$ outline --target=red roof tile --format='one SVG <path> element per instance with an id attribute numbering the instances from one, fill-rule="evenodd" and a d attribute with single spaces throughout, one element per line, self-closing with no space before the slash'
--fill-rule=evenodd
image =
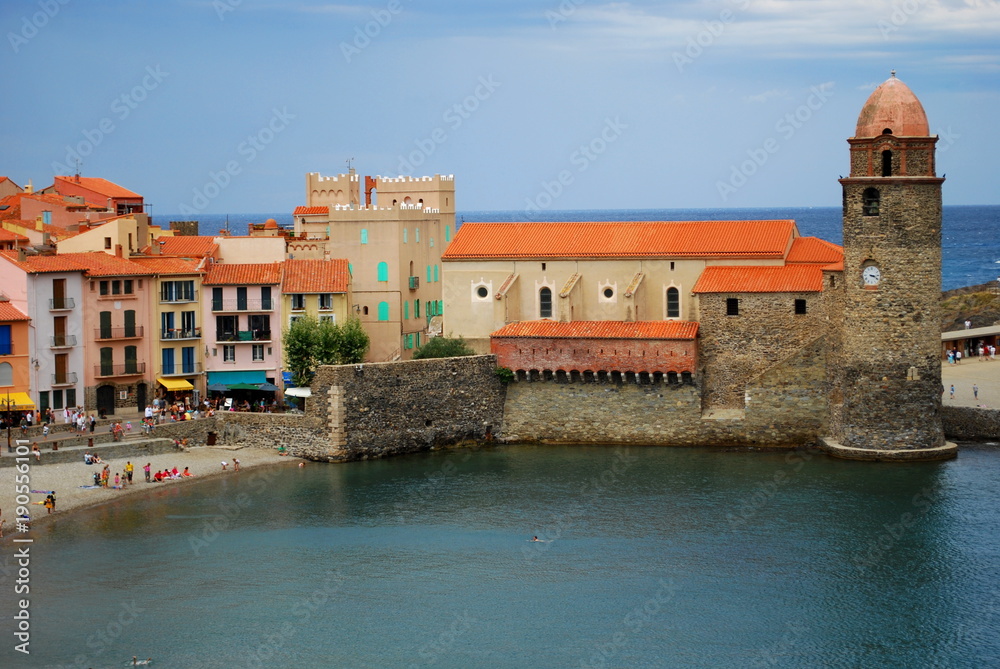
<path id="1" fill-rule="evenodd" d="M 843 247 L 815 237 L 798 237 L 793 242 L 786 259 L 786 263 L 832 264 L 843 261 Z"/>
<path id="2" fill-rule="evenodd" d="M 348 259 L 315 260 L 305 259 L 291 259 L 283 262 L 283 269 L 282 292 L 287 293 L 343 293 L 347 291 L 350 276 Z"/>
<path id="3" fill-rule="evenodd" d="M 102 252 L 83 252 L 79 253 L 71 253 L 59 254 L 55 257 L 62 257 L 76 263 L 85 269 L 88 276 L 119 276 L 148 275 L 152 273 L 145 267 L 131 260 Z"/>
<path id="4" fill-rule="evenodd" d="M 791 220 L 767 220 L 761 221 L 639 222 L 464 223 L 443 255 L 442 260 L 520 258 L 595 258 L 698 257 L 783 258 L 795 229 L 795 223 Z"/>
<path id="5" fill-rule="evenodd" d="M 164 236 L 157 238 L 156 242 L 161 243 L 161 255 L 195 258 L 200 258 L 210 256 L 215 253 L 217 246 L 213 236 Z"/>
<path id="6" fill-rule="evenodd" d="M 0 241 L 28 241 L 28 237 L 12 231 L 0 227 Z"/>
<path id="7" fill-rule="evenodd" d="M 294 209 L 293 215 L 312 215 L 325 214 L 329 213 L 329 208 L 326 206 L 299 206 Z"/>
<path id="8" fill-rule="evenodd" d="M 16 308 L 8 301 L 0 301 L 0 322 L 21 321 L 26 321 L 30 320 L 28 316 Z"/>
<path id="9" fill-rule="evenodd" d="M 63 255 L 27 255 L 24 261 L 18 261 L 18 251 L 0 251 L 0 256 L 28 273 L 80 272 L 86 269 L 78 263 Z"/>
<path id="10" fill-rule="evenodd" d="M 272 263 L 214 263 L 210 265 L 202 283 L 206 285 L 272 285 L 281 283 L 281 262 Z"/>
<path id="11" fill-rule="evenodd" d="M 147 269 L 150 274 L 167 275 L 189 275 L 202 273 L 203 270 L 199 269 L 200 260 L 185 259 L 181 258 L 148 256 L 149 257 L 130 258 L 131 261 L 139 264 L 143 267 Z"/>
<path id="12" fill-rule="evenodd" d="M 493 338 L 510 337 L 577 338 L 600 339 L 696 339 L 699 323 L 690 321 L 645 321 L 633 322 L 611 321 L 577 321 L 564 323 L 547 320 L 517 322 L 509 324 L 491 334 Z"/>
<path id="13" fill-rule="evenodd" d="M 60 185 L 65 182 L 69 185 L 82 187 L 108 198 L 118 198 L 141 199 L 142 196 L 114 183 L 102 178 L 94 177 L 56 176 L 54 182 L 55 191 L 59 192 Z"/>
<path id="14" fill-rule="evenodd" d="M 804 264 L 783 266 L 712 266 L 705 269 L 693 289 L 693 293 L 748 293 L 771 292 L 818 292 L 823 290 L 822 267 Z"/>

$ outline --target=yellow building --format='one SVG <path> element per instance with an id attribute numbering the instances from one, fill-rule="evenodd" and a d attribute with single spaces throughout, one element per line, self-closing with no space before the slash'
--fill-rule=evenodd
<path id="1" fill-rule="evenodd" d="M 302 259 L 291 259 L 283 262 L 282 291 L 283 308 L 282 312 L 287 318 L 284 329 L 297 319 L 307 315 L 321 321 L 328 320 L 342 325 L 351 313 L 350 273 L 347 259 L 316 260 Z"/>
<path id="2" fill-rule="evenodd" d="M 196 391 L 203 396 L 206 390 L 203 355 L 205 348 L 202 336 L 201 307 L 202 281 L 206 260 L 169 257 L 143 257 L 131 259 L 147 268 L 154 275 L 151 320 L 154 355 L 152 363 L 157 384 L 156 397 L 167 397 L 169 393 L 174 393 L 173 400 L 192 395 Z"/>

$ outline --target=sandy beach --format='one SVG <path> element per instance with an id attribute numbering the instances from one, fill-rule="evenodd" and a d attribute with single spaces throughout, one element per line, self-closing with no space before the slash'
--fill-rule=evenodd
<path id="1" fill-rule="evenodd" d="M 183 485 L 215 476 L 240 476 L 234 469 L 233 460 L 238 457 L 242 471 L 271 466 L 295 466 L 302 461 L 297 458 L 279 456 L 275 451 L 260 449 L 236 449 L 201 447 L 182 452 L 145 456 L 142 462 L 132 461 L 135 468 L 132 485 L 120 490 L 81 488 L 93 484 L 93 474 L 101 469 L 101 465 L 87 465 L 82 462 L 35 464 L 33 458 L 29 472 L 31 490 L 56 490 L 57 506 L 53 514 L 47 514 L 44 505 L 30 504 L 33 525 L 75 510 L 103 503 L 126 496 L 149 493 L 167 486 Z M 15 478 L 17 472 L 15 467 L 2 467 L 0 471 L 0 506 L 2 510 L 4 538 L 8 541 L 15 533 Z M 171 480 L 161 483 L 146 483 L 142 467 L 148 462 L 151 466 L 151 472 L 176 467 L 180 470 L 189 467 L 194 476 L 183 480 Z M 106 461 L 111 467 L 111 486 L 116 472 L 123 473 L 127 458 L 116 458 Z M 31 502 L 42 502 L 45 498 L 45 494 L 30 494 Z M 222 460 L 230 464 L 225 472 L 221 466 Z"/>

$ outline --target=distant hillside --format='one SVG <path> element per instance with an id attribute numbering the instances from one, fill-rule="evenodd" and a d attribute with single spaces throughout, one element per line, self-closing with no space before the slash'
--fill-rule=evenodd
<path id="1" fill-rule="evenodd" d="M 1000 283 L 995 281 L 985 284 L 946 291 L 942 293 L 942 311 L 941 328 L 942 332 L 963 329 L 965 320 L 971 321 L 973 328 L 984 327 L 1000 323 Z"/>

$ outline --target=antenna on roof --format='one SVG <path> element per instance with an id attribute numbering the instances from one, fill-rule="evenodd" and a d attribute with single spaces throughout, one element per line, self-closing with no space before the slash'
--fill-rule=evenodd
<path id="1" fill-rule="evenodd" d="M 75 160 L 76 167 L 75 176 L 76 180 L 80 180 L 79 179 L 81 172 L 81 166 L 82 162 L 78 156 Z"/>
<path id="2" fill-rule="evenodd" d="M 353 169 L 352 164 L 354 157 L 350 157 L 345 161 L 348 169 L 348 173 L 353 173 Z"/>
<path id="3" fill-rule="evenodd" d="M 228 213 L 226 216 L 226 227 L 225 227 L 227 235 L 228 235 L 230 231 L 229 220 Z"/>

